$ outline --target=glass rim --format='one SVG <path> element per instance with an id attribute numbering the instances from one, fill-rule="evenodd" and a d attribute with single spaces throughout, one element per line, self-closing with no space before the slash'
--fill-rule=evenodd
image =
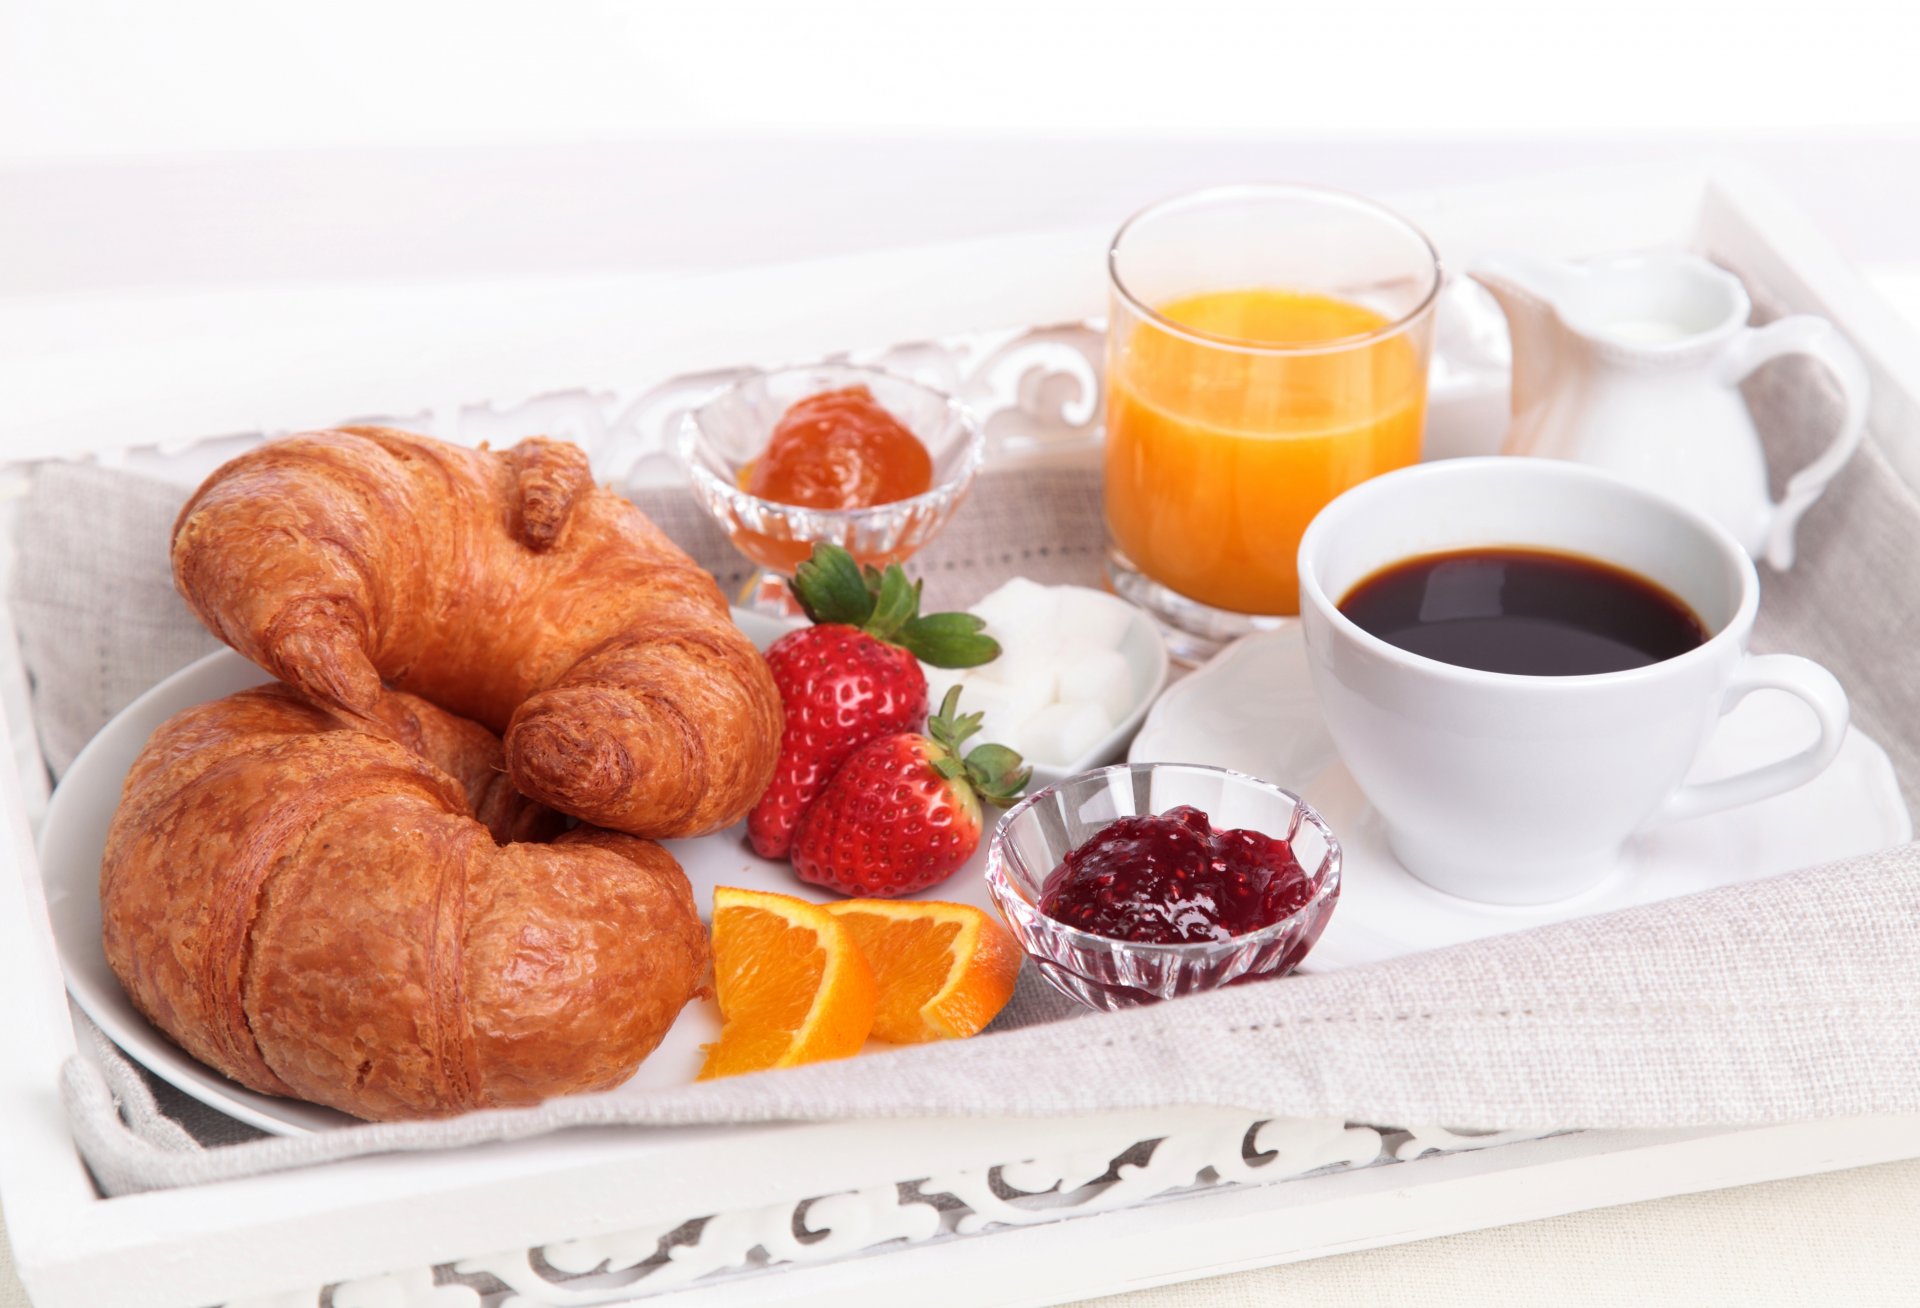
<path id="1" fill-rule="evenodd" d="M 1370 198 L 1341 188 L 1298 182 L 1258 182 L 1209 186 L 1165 196 L 1138 209 L 1122 223 L 1109 242 L 1106 262 L 1109 285 L 1126 305 L 1161 331 L 1196 344 L 1261 356 L 1292 357 L 1341 352 L 1401 335 L 1433 311 L 1445 282 L 1445 266 L 1436 247 L 1423 229 L 1397 211 Z M 1352 204 L 1392 223 L 1411 235 L 1425 251 L 1431 266 L 1431 282 L 1421 300 L 1402 316 L 1372 331 L 1326 341 L 1273 345 L 1204 332 L 1173 322 L 1133 293 L 1120 272 L 1121 247 L 1134 226 L 1168 208 L 1199 201 L 1273 197 L 1289 194 Z"/>

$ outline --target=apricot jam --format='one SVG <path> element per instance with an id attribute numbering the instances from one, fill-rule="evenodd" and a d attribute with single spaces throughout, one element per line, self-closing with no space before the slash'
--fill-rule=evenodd
<path id="1" fill-rule="evenodd" d="M 866 508 L 907 499 L 927 492 L 933 484 L 933 461 L 921 441 L 875 400 L 868 387 L 857 385 L 813 395 L 794 403 L 779 420 L 763 453 L 742 471 L 742 489 L 762 499 L 809 509 L 840 510 Z"/>
<path id="2" fill-rule="evenodd" d="M 1138 943 L 1186 943 L 1223 940 L 1252 932 L 1293 915 L 1313 898 L 1313 887 L 1286 842 L 1248 829 L 1213 830 L 1206 813 L 1185 805 L 1159 815 L 1121 817 L 1069 852 L 1044 884 L 1040 910 L 1060 922 L 1098 935 Z"/>

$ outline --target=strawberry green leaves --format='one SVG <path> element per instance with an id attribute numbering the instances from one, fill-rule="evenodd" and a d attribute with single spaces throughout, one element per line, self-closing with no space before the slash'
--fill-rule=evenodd
<path id="1" fill-rule="evenodd" d="M 882 641 L 905 648 L 919 660 L 933 666 L 952 668 L 976 667 L 999 657 L 999 643 L 983 634 L 984 620 L 968 613 L 919 614 L 922 586 L 909 580 L 899 564 L 890 564 L 884 569 L 862 568 L 848 551 L 834 544 L 818 543 L 811 557 L 797 568 L 790 589 L 813 622 L 841 624 L 857 628 Z"/>

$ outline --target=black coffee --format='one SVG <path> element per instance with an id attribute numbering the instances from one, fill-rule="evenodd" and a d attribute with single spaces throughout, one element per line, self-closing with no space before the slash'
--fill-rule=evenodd
<path id="1" fill-rule="evenodd" d="M 1366 631 L 1409 652 L 1462 667 L 1512 674 L 1554 676 L 1613 672 L 1650 665 L 1700 646 L 1709 636 L 1699 618 L 1678 598 L 1641 576 L 1593 559 L 1560 553 L 1508 548 L 1484 548 L 1420 556 L 1397 563 L 1363 580 L 1338 604 L 1342 613 Z"/>

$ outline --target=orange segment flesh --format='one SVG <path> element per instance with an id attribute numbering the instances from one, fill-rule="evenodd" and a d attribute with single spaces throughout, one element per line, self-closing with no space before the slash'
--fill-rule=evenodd
<path id="1" fill-rule="evenodd" d="M 971 1036 L 987 1025 L 1010 1000 L 1023 955 L 1006 928 L 977 908 L 954 903 L 858 899 L 828 905 L 825 911 L 846 925 L 873 970 L 880 994 L 871 1033 L 892 1043 L 914 1043 Z"/>
<path id="2" fill-rule="evenodd" d="M 718 886 L 715 893 L 712 933 L 716 991 L 724 1022 L 720 1039 L 707 1047 L 700 1080 L 851 1056 L 859 1051 L 873 1023 L 876 1004 L 875 979 L 850 930 L 821 907 L 790 896 Z"/>

